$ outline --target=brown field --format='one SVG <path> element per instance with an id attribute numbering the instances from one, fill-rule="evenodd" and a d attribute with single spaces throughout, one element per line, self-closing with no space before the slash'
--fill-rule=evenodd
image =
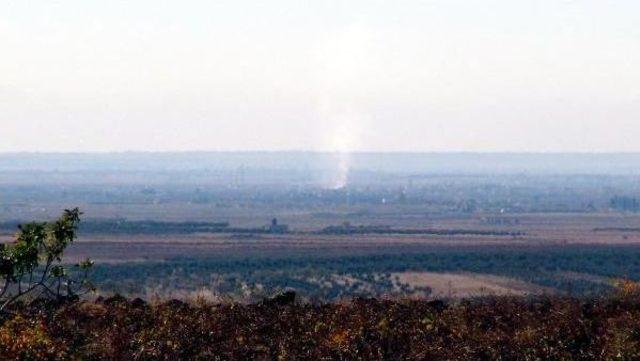
<path id="1" fill-rule="evenodd" d="M 460 248 L 480 249 L 561 247 L 567 245 L 640 245 L 640 232 L 613 230 L 594 232 L 595 228 L 633 228 L 640 224 L 640 215 L 610 212 L 592 213 L 556 213 L 502 214 L 497 216 L 518 220 L 510 224 L 488 224 L 487 217 L 496 216 L 477 213 L 472 215 L 431 213 L 423 209 L 409 206 L 346 207 L 333 209 L 303 210 L 276 208 L 222 208 L 209 205 L 173 204 L 167 205 L 84 205 L 85 219 L 110 219 L 121 217 L 129 220 L 190 221 L 228 222 L 236 227 L 261 227 L 276 216 L 281 223 L 288 224 L 292 232 L 288 234 L 236 234 L 214 233 L 182 234 L 118 234 L 84 234 L 68 251 L 67 260 L 74 263 L 89 256 L 99 264 L 131 262 L 164 261 L 178 256 L 185 257 L 242 257 L 311 255 L 322 257 L 435 252 Z M 431 289 L 431 297 L 466 297 L 490 295 L 552 294 L 552 290 L 518 280 L 489 274 L 407 272 L 391 275 L 401 283 L 419 288 L 426 287 Z M 512 232 L 523 232 L 518 236 L 383 234 L 325 235 L 312 233 L 328 226 L 339 225 L 347 221 L 354 225 L 388 225 L 396 229 L 468 230 Z M 566 272 L 563 278 L 610 285 L 611 279 L 586 274 Z M 13 235 L 6 231 L 0 234 L 0 241 L 9 241 Z M 44 207 L 47 211 L 55 207 Z"/>
<path id="2" fill-rule="evenodd" d="M 311 213 L 272 212 L 283 223 L 289 224 L 293 233 L 284 235 L 269 235 L 197 234 L 149 235 L 104 235 L 94 234 L 82 236 L 70 251 L 69 256 L 75 259 L 90 255 L 100 262 L 110 262 L 160 260 L 173 256 L 238 254 L 250 256 L 254 254 L 281 254 L 310 253 L 324 255 L 422 251 L 446 247 L 494 247 L 498 246 L 517 247 L 537 247 L 565 245 L 631 245 L 640 244 L 640 232 L 603 231 L 594 233 L 594 228 L 631 228 L 640 223 L 640 216 L 615 213 L 533 214 L 511 215 L 519 220 L 518 225 L 488 225 L 483 220 L 483 215 L 465 217 L 455 216 L 445 217 L 441 215 L 436 218 L 424 214 L 421 218 L 409 213 L 400 214 L 393 212 L 385 215 L 379 212 L 357 217 L 337 211 L 330 215 L 315 216 Z M 396 228 L 424 229 L 514 231 L 525 232 L 523 236 L 433 235 L 368 234 L 362 235 L 323 235 L 303 233 L 331 225 L 342 224 L 346 219 L 356 225 L 392 225 Z M 209 220 L 225 220 L 236 226 L 254 227 L 266 224 L 271 217 L 264 217 L 265 211 L 260 210 L 261 216 L 232 211 Z M 195 219 L 202 220 L 192 214 L 181 218 L 180 212 L 172 212 L 172 217 L 164 220 Z M 0 238 L 10 239 L 12 234 L 4 234 Z M 87 210 L 86 215 L 91 217 L 96 215 Z"/>
<path id="3" fill-rule="evenodd" d="M 396 279 L 400 282 L 415 287 L 429 287 L 432 291 L 429 297 L 440 298 L 465 298 L 490 295 L 495 296 L 518 296 L 533 295 L 552 294 L 553 290 L 506 277 L 466 273 L 457 274 L 453 273 L 413 272 L 405 272 L 401 273 L 393 273 L 392 277 Z"/>

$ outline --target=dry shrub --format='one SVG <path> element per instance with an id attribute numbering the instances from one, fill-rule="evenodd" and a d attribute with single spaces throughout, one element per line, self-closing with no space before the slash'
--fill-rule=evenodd
<path id="1" fill-rule="evenodd" d="M 29 309 L 4 321 L 0 329 L 0 354 L 6 359 L 164 360 L 242 360 L 351 359 L 374 360 L 437 360 L 616 359 L 640 359 L 640 295 L 587 300 L 557 297 L 536 298 L 496 297 L 468 300 L 449 305 L 441 302 L 376 300 L 356 299 L 349 303 L 333 304 L 253 304 L 249 305 L 233 304 L 189 303 L 175 300 L 152 304 L 139 299 L 131 300 L 115 297 L 42 309 Z"/>
<path id="2" fill-rule="evenodd" d="M 632 280 L 626 279 L 615 279 L 612 283 L 615 290 L 618 295 L 624 297 L 628 297 L 633 296 L 640 295 L 640 283 Z"/>
<path id="3" fill-rule="evenodd" d="M 2 359 L 29 360 L 57 360 L 67 358 L 68 349 L 64 340 L 54 339 L 50 333 L 47 323 L 42 317 L 26 318 L 20 314 L 3 323 L 0 329 L 0 353 Z"/>

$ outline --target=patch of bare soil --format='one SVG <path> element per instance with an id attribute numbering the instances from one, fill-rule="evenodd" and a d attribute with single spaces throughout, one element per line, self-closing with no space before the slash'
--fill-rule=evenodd
<path id="1" fill-rule="evenodd" d="M 552 291 L 543 287 L 518 280 L 510 278 L 492 275 L 465 273 L 445 273 L 423 272 L 404 272 L 392 274 L 392 278 L 409 285 L 413 287 L 428 287 L 432 289 L 431 297 L 438 298 L 462 298 L 493 295 L 500 296 L 509 295 L 520 296 L 536 294 L 550 294 Z"/>
<path id="2" fill-rule="evenodd" d="M 557 274 L 564 279 L 581 281 L 585 281 L 598 284 L 607 285 L 612 285 L 614 281 L 613 279 L 606 277 L 599 276 L 585 273 L 574 272 L 568 271 L 564 271 Z"/>

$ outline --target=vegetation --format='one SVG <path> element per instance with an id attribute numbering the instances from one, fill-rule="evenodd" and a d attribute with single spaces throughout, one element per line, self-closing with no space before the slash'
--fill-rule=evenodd
<path id="1" fill-rule="evenodd" d="M 509 236 L 514 237 L 526 235 L 524 232 L 516 231 L 512 232 L 508 231 L 484 230 L 458 229 L 396 229 L 386 226 L 352 226 L 348 221 L 345 224 L 337 226 L 331 226 L 323 228 L 319 233 L 329 235 L 344 235 L 367 234 L 389 235 L 393 234 L 398 235 L 443 235 L 447 236 L 462 235 L 489 236 Z"/>
<path id="2" fill-rule="evenodd" d="M 610 208 L 617 210 L 631 212 L 636 212 L 640 211 L 640 201 L 636 198 L 632 197 L 616 196 L 610 199 Z"/>
<path id="3" fill-rule="evenodd" d="M 129 221 L 125 219 L 117 220 L 91 220 L 83 223 L 80 232 L 87 234 L 107 234 L 112 235 L 129 234 L 156 234 L 156 235 L 201 233 L 205 232 L 209 233 L 228 232 L 234 231 L 229 227 L 229 223 L 225 222 L 171 222 L 149 221 Z"/>
<path id="4" fill-rule="evenodd" d="M 81 214 L 77 208 L 73 210 L 66 210 L 58 220 L 52 223 L 32 223 L 19 226 L 19 232 L 14 243 L 6 245 L 0 245 L 0 277 L 2 284 L 0 291 L 0 312 L 4 312 L 9 307 L 16 302 L 33 301 L 45 298 L 54 298 L 58 300 L 75 298 L 93 289 L 92 285 L 88 279 L 88 272 L 92 265 L 91 261 L 87 260 L 78 264 L 72 269 L 62 263 L 63 254 L 68 245 L 74 241 Z"/>
<path id="5" fill-rule="evenodd" d="M 414 292 L 429 295 L 428 290 L 408 289 L 390 276 L 394 273 L 411 271 L 438 272 L 465 272 L 498 275 L 517 279 L 555 290 L 561 294 L 584 297 L 600 296 L 612 290 L 612 280 L 621 277 L 640 281 L 640 248 L 636 246 L 567 246 L 525 247 L 440 247 L 425 253 L 411 253 L 320 256 L 313 254 L 273 256 L 251 256 L 228 255 L 224 257 L 179 257 L 160 262 L 136 262 L 96 266 L 93 275 L 101 290 L 139 296 L 145 288 L 162 291 L 184 290 L 195 291 L 203 287 L 235 299 L 246 299 L 247 292 L 252 292 L 258 298 L 292 288 L 303 298 L 332 301 L 353 297 L 379 297 L 383 295 L 403 296 Z"/>
<path id="6" fill-rule="evenodd" d="M 279 259 L 260 257 L 249 259 L 175 259 L 168 263 L 123 264 L 95 269 L 95 276 L 105 281 L 118 279 L 114 286 L 123 285 L 128 278 L 139 288 L 145 280 L 170 279 L 169 269 L 178 281 L 214 272 L 224 275 L 230 289 L 249 284 L 266 286 L 265 293 L 272 292 L 283 284 L 303 292 L 329 288 L 324 298 L 341 302 L 296 302 L 296 293 L 291 292 L 250 304 L 212 303 L 198 298 L 190 303 L 176 300 L 150 302 L 118 296 L 93 300 L 78 297 L 94 288 L 88 279 L 91 260 L 71 267 L 62 262 L 64 251 L 75 239 L 81 213 L 76 209 L 67 211 L 55 222 L 26 224 L 20 227 L 15 242 L 1 248 L 0 276 L 3 280 L 0 326 L 0 358 L 26 360 L 286 360 L 309 359 L 364 360 L 443 360 L 640 359 L 640 284 L 628 279 L 612 282 L 615 292 L 605 296 L 579 298 L 563 296 L 525 297 L 486 297 L 458 301 L 396 300 L 355 297 L 348 301 L 344 297 L 357 294 L 370 295 L 397 287 L 389 273 L 420 269 L 428 270 L 465 269 L 478 272 L 519 274 L 522 279 L 535 266 L 548 278 L 536 279 L 541 285 L 559 272 L 582 270 L 591 274 L 613 277 L 624 273 L 640 277 L 639 249 L 633 247 L 533 249 L 513 249 L 440 251 L 429 254 L 407 254 L 322 258 L 302 256 Z M 331 275 L 340 275 L 352 282 L 331 283 Z M 365 283 L 374 288 L 360 287 Z"/>
<path id="7" fill-rule="evenodd" d="M 201 303 L 189 304 L 177 301 L 150 304 L 138 299 L 133 300 L 117 297 L 59 305 L 44 304 L 34 307 L 20 309 L 0 326 L 0 354 L 7 359 L 65 360 L 70 359 L 97 360 L 293 360 L 297 359 L 374 360 L 525 360 L 574 359 L 581 360 L 638 359 L 640 355 L 640 297 L 633 293 L 586 301 L 570 298 L 489 298 L 469 300 L 454 304 L 432 301 L 384 301 L 372 299 L 356 299 L 349 303 L 333 304 L 300 304 L 281 302 L 266 302 L 249 305 L 226 304 L 216 305 Z"/>

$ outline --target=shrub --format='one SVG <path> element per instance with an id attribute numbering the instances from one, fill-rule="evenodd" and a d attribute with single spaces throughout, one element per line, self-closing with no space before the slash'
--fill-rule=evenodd
<path id="1" fill-rule="evenodd" d="M 77 208 L 72 210 L 65 210 L 61 217 L 52 223 L 39 223 L 35 222 L 18 226 L 19 230 L 14 243 L 0 245 L 0 280 L 2 287 L 0 291 L 0 313 L 4 313 L 13 305 L 18 302 L 32 302 L 43 298 L 59 300 L 73 299 L 94 289 L 88 277 L 93 262 L 88 259 L 71 267 L 64 264 L 62 260 L 65 249 L 75 240 L 81 213 Z"/>

